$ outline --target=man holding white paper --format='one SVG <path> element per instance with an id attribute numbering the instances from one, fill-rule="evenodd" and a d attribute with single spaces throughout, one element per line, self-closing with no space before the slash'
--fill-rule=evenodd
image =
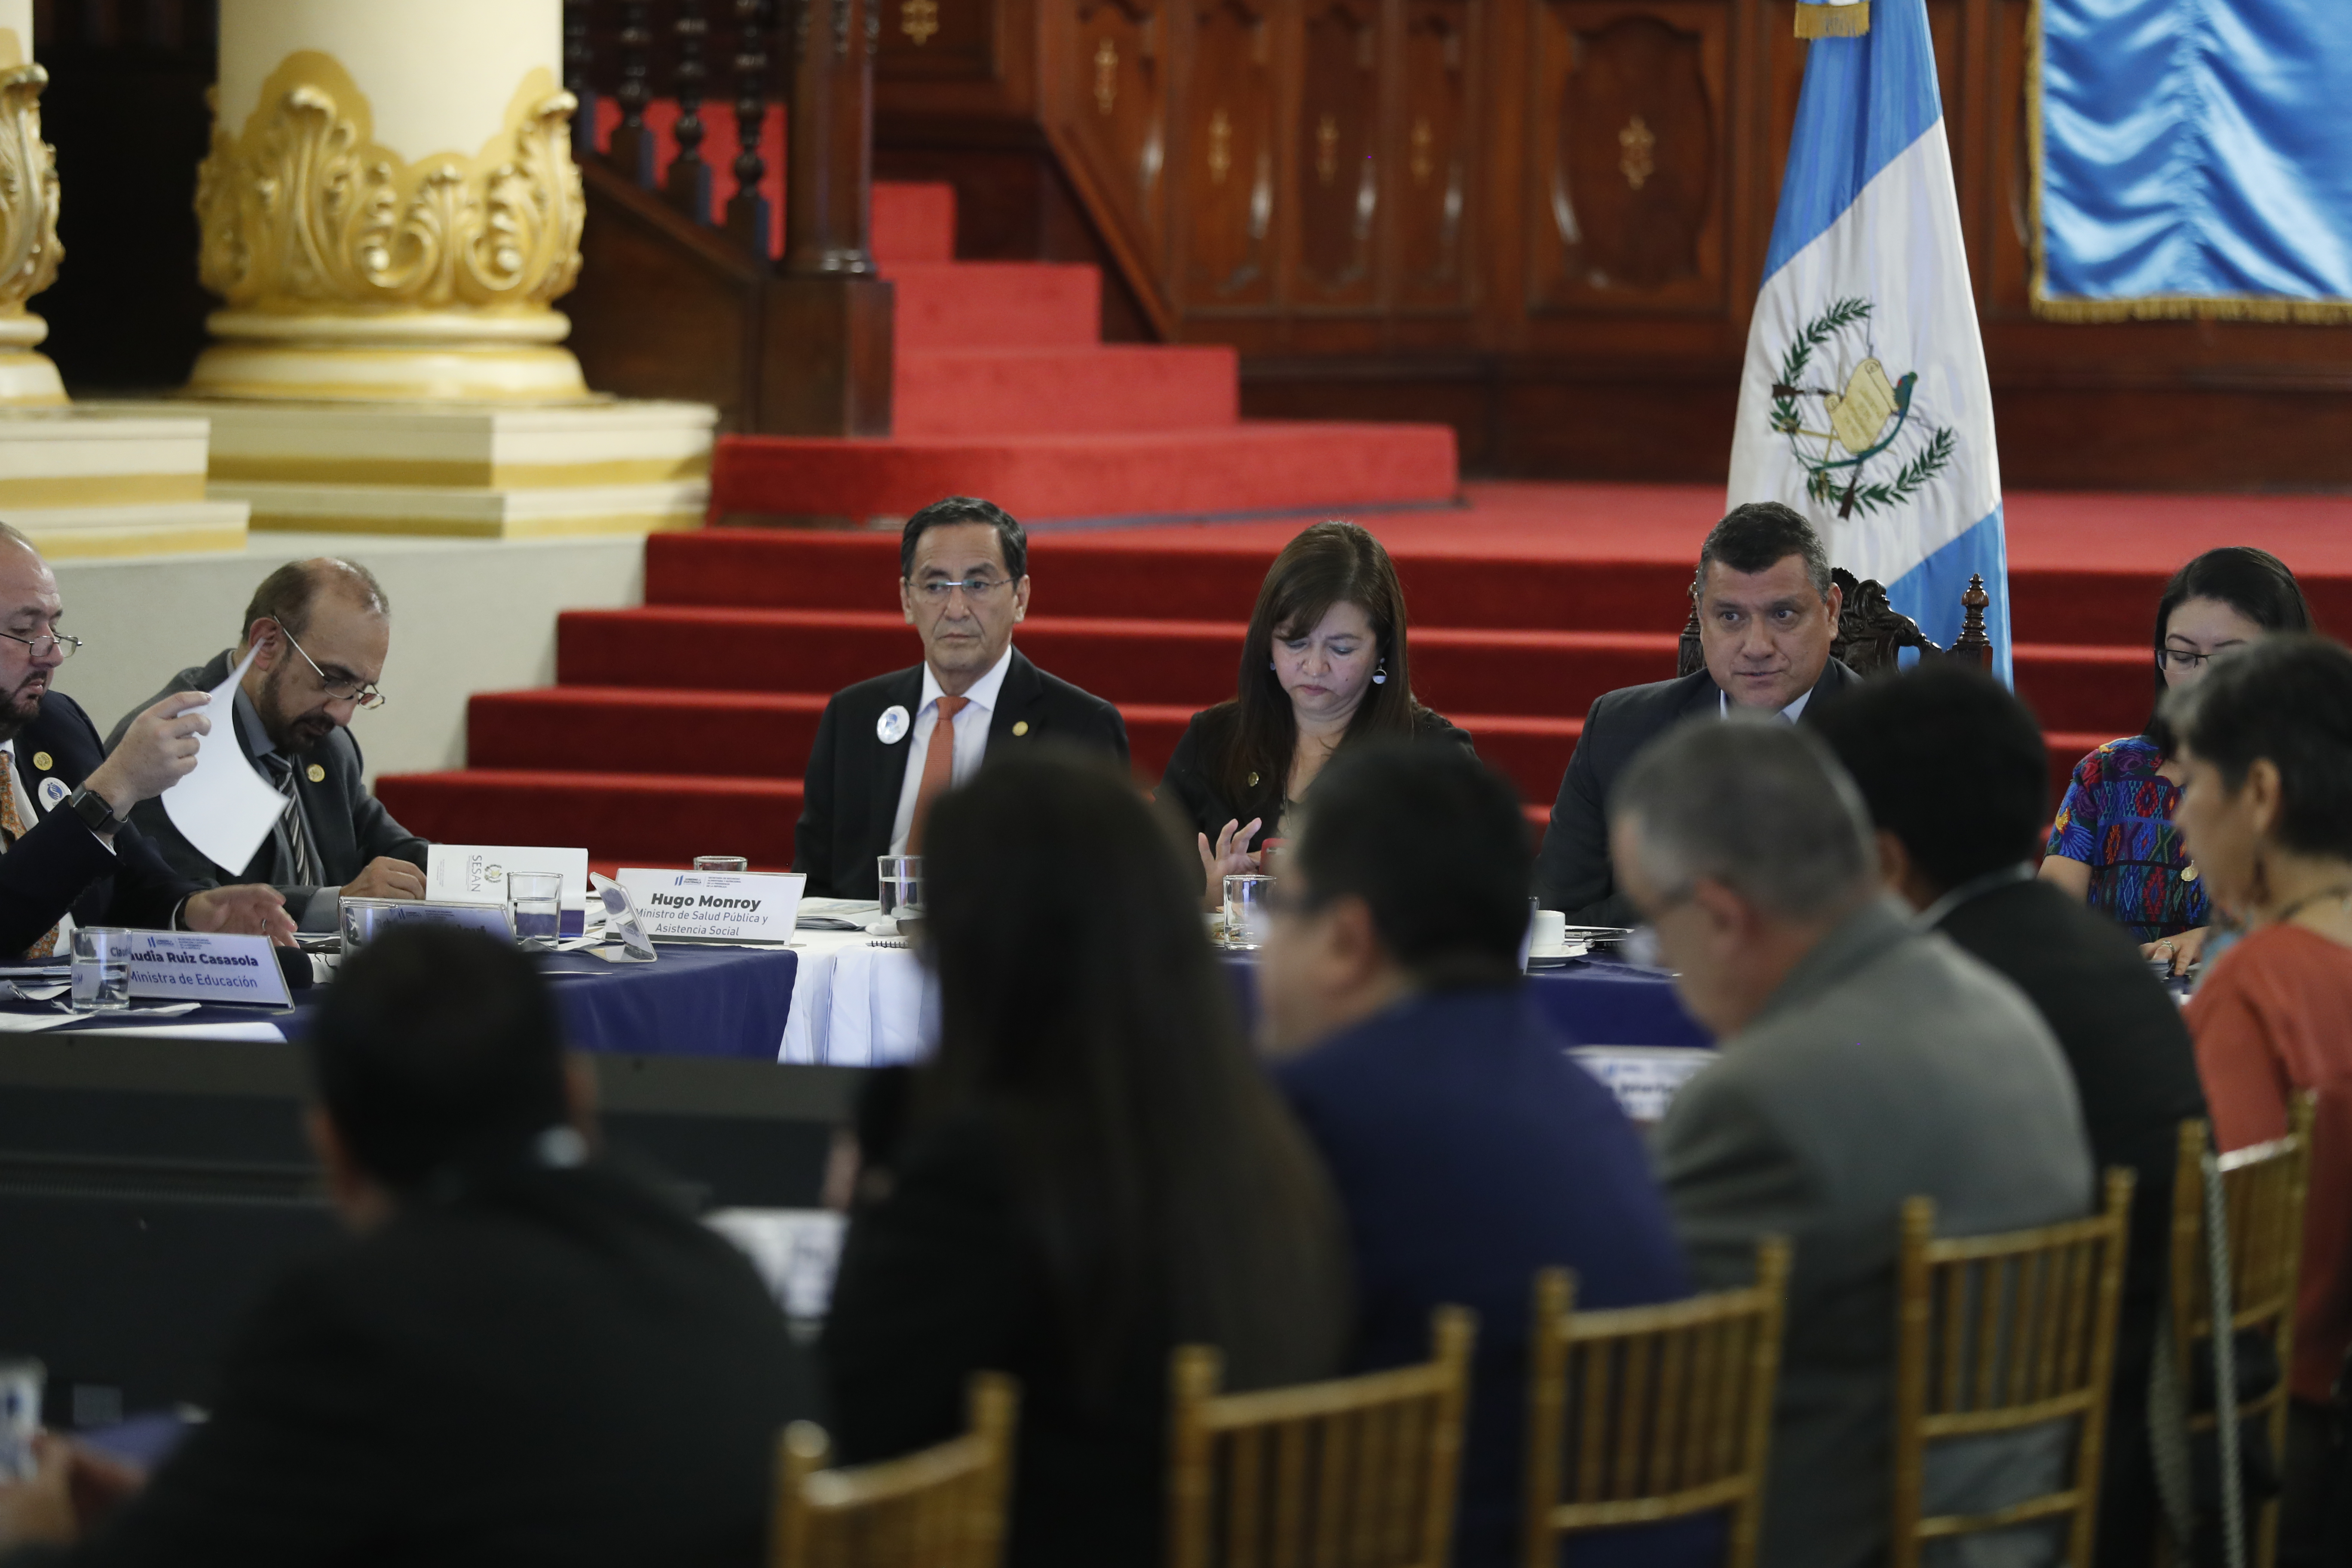
<path id="1" fill-rule="evenodd" d="M 338 931 L 341 897 L 422 899 L 428 845 L 394 819 L 365 786 L 363 759 L 349 727 L 357 711 L 384 700 L 376 685 L 389 655 L 389 603 L 373 574 L 354 562 L 319 558 L 282 565 L 262 582 L 245 612 L 241 641 L 204 665 L 181 670 L 158 697 L 186 691 L 225 691 L 246 773 L 190 781 L 207 785 L 207 818 L 262 818 L 247 833 L 190 831 L 187 798 L 149 801 L 133 816 L 178 874 L 205 886 L 255 882 L 277 887 L 303 931 Z"/>
<path id="2" fill-rule="evenodd" d="M 0 522 L 0 958 L 62 961 L 70 952 L 71 928 L 80 922 L 290 937 L 294 928 L 278 893 L 266 887 L 207 889 L 174 876 L 156 849 L 128 820 L 133 806 L 165 791 L 194 766 L 201 737 L 209 728 L 202 697 L 177 694 L 150 706 L 122 725 L 110 756 L 79 706 L 51 689 L 56 672 L 80 644 L 58 629 L 64 607 L 54 576 L 24 534 Z"/>

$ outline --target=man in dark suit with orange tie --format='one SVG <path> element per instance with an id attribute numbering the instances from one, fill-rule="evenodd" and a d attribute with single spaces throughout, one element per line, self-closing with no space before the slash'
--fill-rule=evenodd
<path id="1" fill-rule="evenodd" d="M 1013 627 L 1025 616 L 1030 596 L 1025 535 L 1017 521 L 987 500 L 955 496 L 910 516 L 902 532 L 900 595 L 904 614 L 923 642 L 922 664 L 851 686 L 832 698 L 820 721 L 804 781 L 803 810 L 796 828 L 794 869 L 807 874 L 809 894 L 867 900 L 877 895 L 880 856 L 919 853 L 922 820 L 935 795 L 970 778 L 984 760 L 1016 746 L 1054 740 L 1107 752 L 1124 764 L 1129 752 L 1123 720 L 1113 705 L 1037 668 L 1012 645 Z"/>

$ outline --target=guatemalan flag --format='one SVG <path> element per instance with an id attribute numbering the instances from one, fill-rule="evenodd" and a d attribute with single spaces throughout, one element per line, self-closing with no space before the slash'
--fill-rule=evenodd
<path id="1" fill-rule="evenodd" d="M 1969 576 L 1981 574 L 1991 600 L 1985 617 L 2000 679 L 2011 679 L 2011 637 L 2002 505 L 1989 384 L 1962 238 L 1924 0 L 1864 0 L 1860 5 L 1798 5 L 1799 33 L 1811 37 L 1789 162 L 1748 347 L 1730 468 L 1729 503 L 1777 499 L 1805 513 L 1822 532 L 1834 563 L 1886 585 L 1894 606 L 1947 647 L 1958 637 Z"/>

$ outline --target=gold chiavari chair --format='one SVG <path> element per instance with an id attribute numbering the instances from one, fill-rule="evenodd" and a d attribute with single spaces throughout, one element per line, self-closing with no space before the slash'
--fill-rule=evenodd
<path id="1" fill-rule="evenodd" d="M 1755 1285 L 1659 1305 L 1587 1312 L 1574 1311 L 1574 1276 L 1558 1268 L 1538 1275 L 1531 1323 L 1524 1554 L 1527 1568 L 1554 1568 L 1562 1535 L 1727 1510 L 1726 1568 L 1750 1568 L 1756 1559 L 1790 1257 L 1786 1240 L 1769 1237 L 1759 1245 Z"/>
<path id="2" fill-rule="evenodd" d="M 2119 1168 L 2106 1173 L 2104 1208 L 2092 1217 L 2010 1233 L 1937 1239 L 1932 1199 L 1907 1199 L 1901 1220 L 1893 1462 L 1892 1568 L 1917 1568 L 1925 1542 L 2066 1517 L 2066 1562 L 2074 1568 L 2090 1568 L 2134 1175 Z M 1978 1513 L 1924 1515 L 1927 1450 L 1937 1441 L 2014 1434 L 2071 1421 L 2071 1463 L 2058 1489 Z"/>
<path id="3" fill-rule="evenodd" d="M 2231 1327 L 2237 1334 L 2258 1333 L 2270 1339 L 2279 1376 L 2270 1391 L 2238 1406 L 2240 1422 L 2266 1418 L 2273 1457 L 2284 1456 L 2296 1301 L 2316 1100 L 2307 1090 L 2290 1100 L 2288 1135 L 2219 1157 L 2228 1247 Z M 2214 1324 L 2202 1162 L 2210 1145 L 2207 1123 L 2189 1120 L 2179 1130 L 2170 1267 L 2172 1352 L 2181 1388 L 2190 1388 L 2196 1347 L 2211 1342 Z M 2274 1498 L 2261 1505 L 2253 1568 L 2270 1568 L 2276 1548 L 2278 1505 Z M 2218 1419 L 2210 1409 L 2189 1418 L 2190 1435 L 2213 1432 Z"/>
<path id="4" fill-rule="evenodd" d="M 1015 1383 L 1001 1373 L 981 1373 L 971 1381 L 968 1431 L 954 1439 L 903 1458 L 852 1468 L 828 1469 L 829 1442 L 822 1429 L 807 1422 L 795 1423 L 783 1434 L 779 1456 L 780 1487 L 772 1560 L 776 1568 L 996 1568 L 1002 1560 L 1018 1396 Z"/>
<path id="5" fill-rule="evenodd" d="M 1447 1306 L 1433 1314 L 1433 1358 L 1425 1363 L 1332 1381 L 1238 1394 L 1221 1394 L 1222 1360 L 1209 1346 L 1180 1346 L 1171 1365 L 1171 1429 L 1168 1531 L 1170 1568 L 1443 1568 L 1449 1559 L 1475 1314 Z"/>

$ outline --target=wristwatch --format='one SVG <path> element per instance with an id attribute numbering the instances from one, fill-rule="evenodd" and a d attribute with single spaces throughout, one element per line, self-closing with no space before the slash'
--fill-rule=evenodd
<path id="1" fill-rule="evenodd" d="M 128 816 L 117 816 L 106 798 L 85 786 L 77 790 L 68 798 L 67 805 L 94 833 L 105 836 L 115 834 L 130 824 Z"/>

